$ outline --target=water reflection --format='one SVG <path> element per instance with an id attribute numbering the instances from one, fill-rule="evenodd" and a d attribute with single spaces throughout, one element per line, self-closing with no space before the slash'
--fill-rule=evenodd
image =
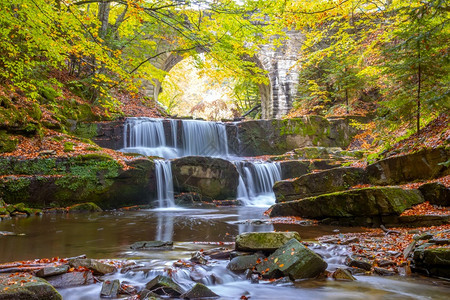
<path id="1" fill-rule="evenodd" d="M 250 209 L 247 207 L 242 207 L 238 208 L 238 221 L 239 219 L 238 225 L 239 235 L 240 233 L 249 232 L 258 232 L 271 231 L 275 230 L 273 224 L 262 223 L 258 222 L 259 220 L 256 221 L 256 224 L 254 218 L 259 216 L 254 213 L 255 209 Z"/>
<path id="2" fill-rule="evenodd" d="M 174 217 L 175 216 L 170 213 L 161 212 L 160 214 L 159 212 L 157 219 L 158 219 L 157 223 L 156 230 L 155 240 L 164 241 L 173 241 L 174 225 Z"/>

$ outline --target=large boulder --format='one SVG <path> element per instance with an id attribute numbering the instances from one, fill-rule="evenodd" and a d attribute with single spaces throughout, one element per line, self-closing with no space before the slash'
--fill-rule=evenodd
<path id="1" fill-rule="evenodd" d="M 436 182 L 432 183 L 427 183 L 420 186 L 419 189 L 423 196 L 425 201 L 429 201 L 431 205 L 432 204 L 442 206 L 450 206 L 450 188 L 448 188 L 444 185 L 440 183 Z"/>
<path id="2" fill-rule="evenodd" d="M 292 239 L 278 249 L 266 259 L 256 266 L 256 271 L 266 278 L 277 278 L 285 276 L 289 276 L 292 280 L 310 278 L 316 277 L 322 273 L 327 268 L 327 264 L 318 254 L 307 248 L 296 239 Z"/>
<path id="3" fill-rule="evenodd" d="M 316 219 L 333 218 L 358 217 L 371 216 L 398 215 L 413 205 L 418 204 L 423 202 L 423 198 L 419 191 L 415 190 L 405 190 L 398 187 L 373 187 L 339 192 L 306 198 L 299 200 L 275 204 L 271 208 L 270 217 L 285 216 L 297 216 Z"/>
<path id="4" fill-rule="evenodd" d="M 45 280 L 31 275 L 12 275 L 14 276 L 6 275 L 0 275 L 0 299 L 3 300 L 31 299 L 36 300 L 63 300 L 62 296 L 56 291 L 56 289 Z"/>
<path id="5" fill-rule="evenodd" d="M 306 174 L 310 172 L 310 162 L 308 161 L 292 160 L 285 160 L 287 161 L 282 161 L 280 162 L 281 174 L 283 179 L 290 178 L 294 178 L 299 177 Z"/>
<path id="6" fill-rule="evenodd" d="M 260 254 L 252 254 L 250 255 L 243 255 L 235 257 L 231 260 L 227 266 L 228 269 L 232 271 L 239 272 L 243 272 L 256 266 L 258 262 L 259 261 L 264 258 L 264 256 Z"/>
<path id="7" fill-rule="evenodd" d="M 180 296 L 180 298 L 185 299 L 217 299 L 219 296 L 212 291 L 207 287 L 201 283 L 197 283 L 194 287 L 185 293 Z"/>
<path id="8" fill-rule="evenodd" d="M 200 194 L 204 197 L 216 200 L 223 200 L 236 197 L 239 178 L 239 174 L 234 164 L 226 160 L 218 158 L 194 156 L 189 156 L 173 160 L 172 165 L 172 172 L 174 180 L 174 189 L 178 192 L 195 192 Z"/>
<path id="9" fill-rule="evenodd" d="M 370 182 L 375 185 L 391 185 L 409 182 L 417 180 L 430 179 L 450 174 L 449 168 L 444 165 L 450 158 L 450 148 L 439 147 L 434 149 L 424 149 L 414 153 L 391 157 L 381 160 L 368 166 L 367 170 Z"/>
<path id="10" fill-rule="evenodd" d="M 93 271 L 94 275 L 103 275 L 116 272 L 118 270 L 112 265 L 106 264 L 94 259 L 87 259 L 75 258 L 77 259 L 73 259 L 69 260 L 69 265 L 75 268 L 83 267 L 89 269 Z"/>
<path id="11" fill-rule="evenodd" d="M 367 183 L 367 177 L 364 169 L 360 168 L 346 167 L 340 167 L 316 173 L 306 174 L 294 180 L 289 180 L 279 181 L 275 183 L 273 188 L 276 196 L 277 202 L 282 202 L 296 200 L 312 196 L 346 190 L 354 185 Z"/>
<path id="12" fill-rule="evenodd" d="M 159 295 L 174 297 L 178 297 L 183 293 L 183 289 L 169 277 L 161 275 L 158 275 L 150 281 L 145 285 L 145 289 Z"/>
<path id="13" fill-rule="evenodd" d="M 413 254 L 413 258 L 414 268 L 421 269 L 430 275 L 448 278 L 450 278 L 450 248 L 446 247 L 441 247 L 437 248 L 419 248 L 415 250 Z"/>
<path id="14" fill-rule="evenodd" d="M 45 207 L 54 206 L 65 207 L 84 202 L 92 202 L 103 208 L 107 209 L 139 204 L 148 204 L 150 200 L 154 198 L 156 191 L 154 162 L 150 159 L 142 158 L 127 162 L 126 168 L 109 155 L 100 153 L 91 153 L 68 158 L 49 158 L 21 159 L 13 157 L 0 158 L 0 175 L 5 175 L 0 177 L 0 195 L 7 203 L 14 204 L 23 202 L 32 207 Z"/>
<path id="15" fill-rule="evenodd" d="M 241 251 L 273 251 L 277 249 L 283 245 L 288 241 L 292 239 L 301 240 L 300 235 L 296 232 L 247 232 L 236 236 L 235 246 L 236 250 Z"/>

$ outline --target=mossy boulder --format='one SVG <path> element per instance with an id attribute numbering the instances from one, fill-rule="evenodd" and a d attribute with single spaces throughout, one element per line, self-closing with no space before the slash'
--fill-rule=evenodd
<path id="1" fill-rule="evenodd" d="M 271 217 L 286 216 L 297 216 L 316 219 L 335 218 L 362 217 L 393 215 L 400 215 L 404 210 L 408 209 L 412 206 L 424 202 L 423 198 L 420 192 L 416 190 L 405 190 L 398 187 L 373 187 L 332 193 L 283 203 L 278 203 L 272 206 L 270 215 Z"/>
<path id="2" fill-rule="evenodd" d="M 178 297 L 183 293 L 183 289 L 169 277 L 161 275 L 158 275 L 150 281 L 145 285 L 145 289 L 146 289 L 156 294 L 165 296 L 174 297 Z"/>
<path id="3" fill-rule="evenodd" d="M 101 212 L 103 211 L 99 206 L 94 203 L 90 202 L 86 202 L 88 203 L 84 203 L 76 204 L 72 206 L 68 207 L 68 212 L 71 213 L 88 213 Z"/>
<path id="4" fill-rule="evenodd" d="M 0 158 L 0 175 L 7 175 L 0 177 L 0 196 L 8 203 L 14 204 L 22 202 L 31 207 L 40 208 L 55 206 L 64 207 L 86 202 L 92 202 L 101 207 L 106 209 L 139 204 L 148 204 L 154 197 L 156 190 L 154 167 L 154 161 L 142 158 L 127 162 L 126 169 L 109 155 L 101 154 L 88 154 L 70 158 L 41 158 L 30 160 L 26 160 L 14 158 Z"/>
<path id="5" fill-rule="evenodd" d="M 13 138 L 9 135 L 4 130 L 0 130 L 0 153 L 12 152 L 16 150 L 18 142 L 18 140 L 14 138 Z"/>
<path id="6" fill-rule="evenodd" d="M 45 280 L 31 275 L 12 275 L 14 276 L 6 275 L 0 275 L 0 299 L 3 300 L 31 299 L 36 300 L 63 300 L 62 296 L 58 293 L 56 289 Z"/>
<path id="7" fill-rule="evenodd" d="M 266 278 L 277 278 L 287 276 L 292 280 L 311 278 L 315 278 L 325 271 L 328 265 L 318 254 L 307 248 L 296 239 L 291 239 L 266 259 L 268 260 L 262 260 L 256 267 L 256 271 Z"/>
<path id="8" fill-rule="evenodd" d="M 429 201 L 432 204 L 442 206 L 450 206 L 450 189 L 448 188 L 444 185 L 440 183 L 436 182 L 432 183 L 428 183 L 424 184 L 419 187 L 419 191 L 421 192 L 424 197 L 425 201 Z"/>
<path id="9" fill-rule="evenodd" d="M 283 245 L 288 241 L 292 239 L 301 240 L 300 235 L 296 232 L 247 232 L 236 236 L 235 246 L 236 250 L 241 251 L 250 251 L 254 252 L 259 251 L 273 251 L 277 249 Z"/>
<path id="10" fill-rule="evenodd" d="M 294 178 L 299 177 L 306 174 L 310 172 L 310 162 L 308 161 L 291 160 L 291 161 L 287 160 L 289 161 L 282 161 L 279 163 L 280 165 L 282 177 L 283 179 L 290 178 Z"/>
<path id="11" fill-rule="evenodd" d="M 353 186 L 360 184 L 364 184 L 368 182 L 365 170 L 361 168 L 345 167 L 340 167 L 316 173 L 306 174 L 294 180 L 286 180 L 275 182 L 273 189 L 276 196 L 277 202 L 283 202 L 295 200 L 317 195 L 345 190 Z"/>
<path id="12" fill-rule="evenodd" d="M 174 182 L 174 189 L 178 192 L 195 192 L 202 195 L 204 198 L 208 198 L 216 200 L 224 200 L 236 197 L 239 178 L 239 174 L 234 164 L 226 160 L 218 158 L 194 156 L 191 156 L 173 160 L 171 165 Z"/>
<path id="13" fill-rule="evenodd" d="M 434 149 L 424 149 L 414 153 L 391 157 L 381 160 L 368 166 L 367 170 L 370 182 L 375 185 L 391 185 L 405 183 L 413 181 L 436 178 L 450 174 L 449 168 L 444 163 L 450 159 L 450 148 L 446 147 L 439 147 Z"/>
<path id="14" fill-rule="evenodd" d="M 420 247 L 413 252 L 413 258 L 414 268 L 423 271 L 429 275 L 442 277 L 446 278 L 450 278 L 450 248 L 446 247 L 430 248 Z"/>
<path id="15" fill-rule="evenodd" d="M 260 260 L 264 258 L 264 256 L 260 254 L 252 254 L 250 255 L 242 255 L 235 257 L 228 263 L 227 268 L 232 271 L 237 272 L 243 272 L 256 266 Z"/>
<path id="16" fill-rule="evenodd" d="M 180 298 L 185 299 L 216 299 L 220 297 L 203 284 L 199 283 L 198 283 L 188 291 L 180 296 Z"/>

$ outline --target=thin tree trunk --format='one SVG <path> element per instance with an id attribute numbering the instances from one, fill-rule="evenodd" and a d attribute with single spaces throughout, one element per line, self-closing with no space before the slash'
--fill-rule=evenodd
<path id="1" fill-rule="evenodd" d="M 348 92 L 348 88 L 345 89 L 346 106 L 346 113 L 348 116 L 349 112 L 349 101 Z"/>
<path id="2" fill-rule="evenodd" d="M 420 51 L 420 45 L 418 41 L 418 58 L 419 62 L 418 67 L 418 81 L 417 100 L 417 130 L 418 136 L 420 133 L 420 115 L 421 103 L 420 99 L 421 87 L 421 67 L 420 58 L 421 60 Z"/>

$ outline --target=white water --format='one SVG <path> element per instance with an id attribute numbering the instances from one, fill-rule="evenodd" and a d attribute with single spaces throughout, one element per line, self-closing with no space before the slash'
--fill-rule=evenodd
<path id="1" fill-rule="evenodd" d="M 233 161 L 239 173 L 239 183 L 237 197 L 244 205 L 261 206 L 267 206 L 275 203 L 275 197 L 272 188 L 275 181 L 281 180 L 281 171 L 279 163 L 265 162 L 261 161 L 255 162 L 232 159 L 229 152 L 226 128 L 225 123 L 191 120 L 170 120 L 146 118 L 128 118 L 125 123 L 124 134 L 124 148 L 120 151 L 132 153 L 138 153 L 148 156 L 158 156 L 167 160 L 191 155 L 219 157 Z M 173 186 L 169 161 L 158 160 L 156 168 L 157 185 L 159 208 L 174 207 L 173 192 Z M 170 122 L 169 130 L 165 131 L 163 122 Z M 177 136 L 179 127 L 181 126 L 181 137 Z"/>
<path id="2" fill-rule="evenodd" d="M 155 160 L 155 167 L 157 186 L 157 200 L 160 208 L 169 208 L 175 206 L 174 199 L 173 179 L 172 177 L 171 162 L 168 160 Z"/>
<path id="3" fill-rule="evenodd" d="M 275 197 L 273 190 L 273 186 L 275 182 L 281 180 L 281 168 L 279 163 L 273 162 L 264 162 L 236 161 L 235 164 L 240 175 L 237 197 L 237 199 L 242 201 L 244 205 L 265 206 L 273 204 Z"/>

